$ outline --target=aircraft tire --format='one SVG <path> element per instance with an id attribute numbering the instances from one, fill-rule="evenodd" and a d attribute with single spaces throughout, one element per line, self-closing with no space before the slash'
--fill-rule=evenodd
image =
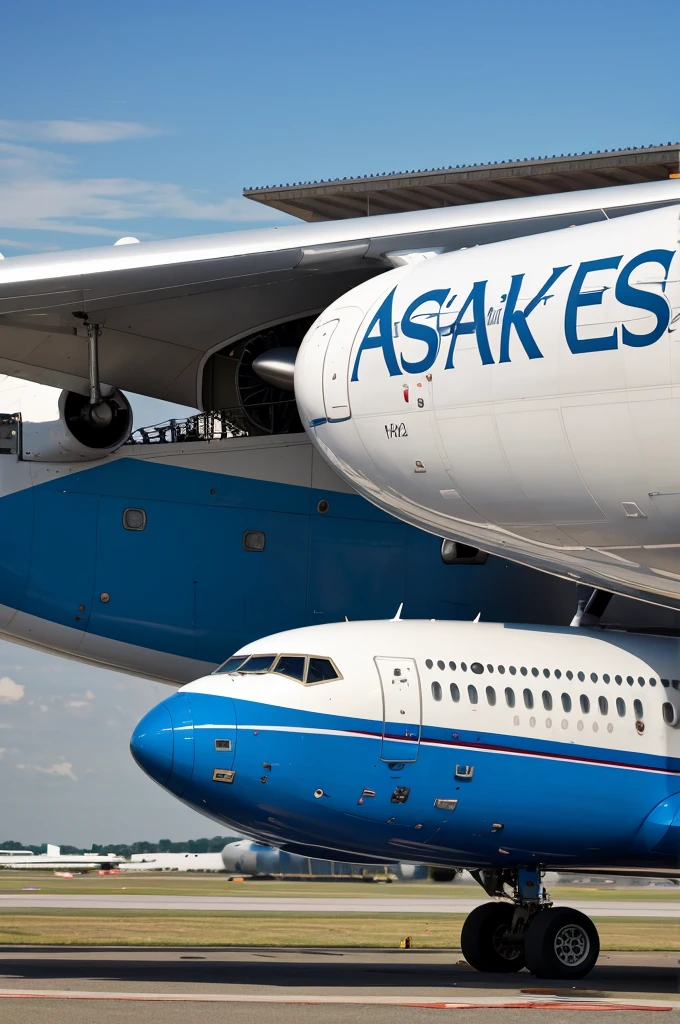
<path id="1" fill-rule="evenodd" d="M 526 965 L 522 946 L 506 947 L 502 946 L 502 939 L 512 924 L 514 909 L 513 905 L 502 903 L 488 903 L 474 909 L 465 920 L 461 934 L 461 947 L 464 958 L 475 969 L 482 972 L 513 973 L 522 969 Z"/>
<path id="2" fill-rule="evenodd" d="M 541 911 L 532 920 L 527 930 L 524 949 L 529 972 L 540 978 L 579 979 L 588 974 L 596 963 L 600 948 L 598 932 L 593 922 L 585 914 L 570 908 L 560 907 Z"/>

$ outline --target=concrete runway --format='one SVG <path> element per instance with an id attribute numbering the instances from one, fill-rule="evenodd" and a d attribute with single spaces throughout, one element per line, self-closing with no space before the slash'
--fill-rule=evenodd
<path id="1" fill-rule="evenodd" d="M 304 912 L 321 914 L 358 913 L 378 914 L 383 913 L 416 913 L 433 914 L 468 913 L 477 906 L 489 900 L 483 899 L 396 897 L 305 897 L 301 898 L 277 897 L 146 896 L 112 895 L 54 895 L 22 892 L 0 895 L 0 910 L 15 908 L 109 910 L 218 911 Z M 594 917 L 613 917 L 680 918 L 680 901 L 610 900 L 583 900 L 555 901 L 556 906 L 568 905 Z"/>
<path id="2" fill-rule="evenodd" d="M 480 975 L 463 963 L 456 951 L 309 950 L 197 948 L 175 949 L 28 948 L 0 946 L 0 1022 L 28 1024 L 87 1024 L 95 1018 L 101 1024 L 181 1024 L 189 1017 L 199 1024 L 260 1024 L 264 1013 L 269 1024 L 422 1024 L 438 1009 L 456 1010 L 457 1024 L 523 1024 L 530 1009 L 537 1024 L 574 1020 L 573 1011 L 578 1010 L 577 1024 L 593 1024 L 597 1013 L 608 1010 L 607 1024 L 638 1024 L 644 1011 L 680 1011 L 677 953 L 604 953 L 590 977 L 574 984 L 538 981 L 525 972 L 515 975 Z"/>

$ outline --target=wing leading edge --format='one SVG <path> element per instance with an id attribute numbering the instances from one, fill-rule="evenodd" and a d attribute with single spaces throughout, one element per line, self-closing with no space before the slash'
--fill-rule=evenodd
<path id="1" fill-rule="evenodd" d="M 347 289 L 394 266 L 389 254 L 425 249 L 446 251 L 565 227 L 680 202 L 680 179 L 349 220 L 334 221 L 6 259 L 0 263 L 0 373 L 86 393 L 88 378 L 87 333 L 77 312 L 101 324 L 100 367 L 101 379 L 111 386 L 188 405 L 204 405 L 203 371 L 210 354 L 262 330 L 315 315 Z"/>

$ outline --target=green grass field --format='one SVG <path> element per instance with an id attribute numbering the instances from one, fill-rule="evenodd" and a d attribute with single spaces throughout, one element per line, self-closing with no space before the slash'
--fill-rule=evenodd
<path id="1" fill-rule="evenodd" d="M 26 909 L 3 912 L 0 916 L 0 944 L 72 945 L 227 946 L 338 947 L 398 948 L 401 938 L 411 935 L 414 948 L 459 948 L 461 927 L 466 915 L 386 914 L 348 914 L 336 915 L 277 913 L 114 911 L 55 910 L 51 911 Z M 632 918 L 595 918 L 604 950 L 680 950 L 680 920 Z"/>
<path id="2" fill-rule="evenodd" d="M 205 896 L 226 895 L 276 897 L 352 897 L 482 898 L 484 892 L 476 885 L 423 882 L 398 882 L 390 884 L 370 884 L 360 881 L 336 882 L 332 881 L 287 881 L 265 880 L 233 882 L 226 875 L 165 872 L 123 873 L 111 876 L 86 875 L 60 879 L 51 873 L 6 871 L 0 871 L 0 893 L 14 893 L 33 886 L 46 894 L 64 894 L 75 893 L 89 895 L 121 893 L 131 895 L 201 895 Z M 616 886 L 568 886 L 550 886 L 551 895 L 556 899 L 599 899 L 666 901 L 677 899 L 680 913 L 680 887 L 651 888 L 647 886 L 624 888 Z"/>

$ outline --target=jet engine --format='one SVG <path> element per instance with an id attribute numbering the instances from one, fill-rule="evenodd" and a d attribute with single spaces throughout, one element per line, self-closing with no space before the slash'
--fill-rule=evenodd
<path id="1" fill-rule="evenodd" d="M 36 384 L 5 378 L 0 394 L 3 411 L 21 414 L 21 441 L 20 454 L 23 460 L 41 462 L 76 462 L 102 459 L 126 442 L 132 427 L 132 411 L 127 399 L 120 391 L 103 387 L 101 400 L 93 405 L 85 395 L 44 385 Z"/>

